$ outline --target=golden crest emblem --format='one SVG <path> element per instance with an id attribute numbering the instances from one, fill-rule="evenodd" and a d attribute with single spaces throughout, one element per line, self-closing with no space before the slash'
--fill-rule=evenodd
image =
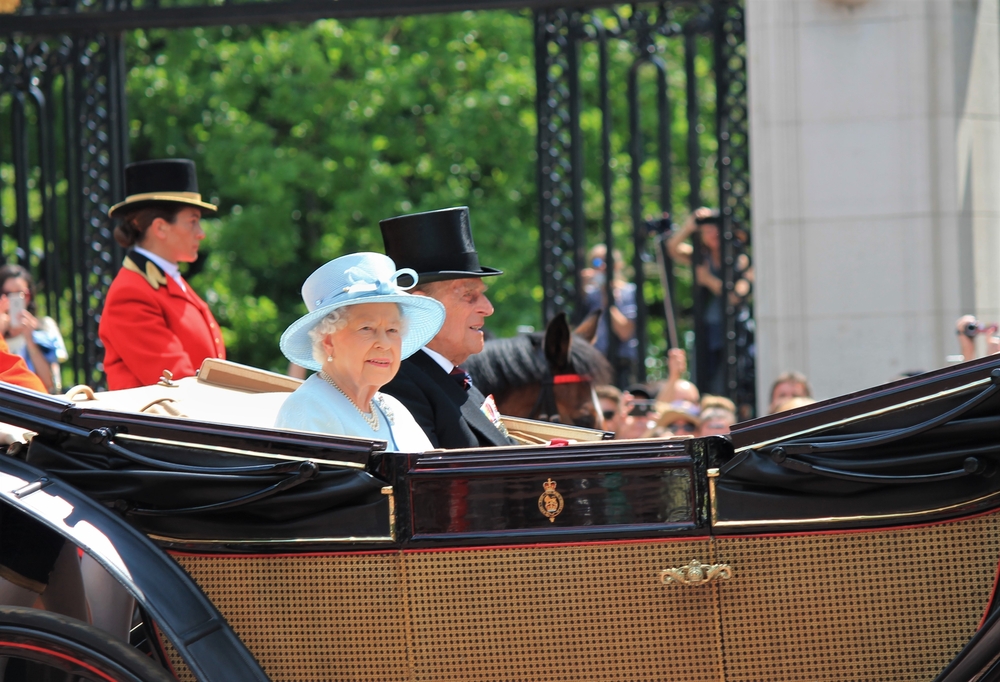
<path id="1" fill-rule="evenodd" d="M 543 485 L 544 491 L 538 500 L 538 507 L 541 513 L 554 523 L 555 519 L 562 511 L 564 507 L 564 500 L 561 494 L 556 491 L 557 483 L 550 478 Z"/>

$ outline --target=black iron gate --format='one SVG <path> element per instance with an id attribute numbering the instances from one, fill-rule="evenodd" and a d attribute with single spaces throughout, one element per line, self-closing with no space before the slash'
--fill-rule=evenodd
<path id="1" fill-rule="evenodd" d="M 562 309 L 584 306 L 581 276 L 588 237 L 612 246 L 621 245 L 622 231 L 614 229 L 616 200 L 610 164 L 616 124 L 623 129 L 618 137 L 628 140 L 629 240 L 636 297 L 637 358 L 646 359 L 650 348 L 648 296 L 667 291 L 664 318 L 683 318 L 695 333 L 695 375 L 703 391 L 708 388 L 706 379 L 707 337 L 700 287 L 693 287 L 691 310 L 680 310 L 672 268 L 661 247 L 673 224 L 668 217 L 680 203 L 690 210 L 702 205 L 702 177 L 706 155 L 714 156 L 723 250 L 725 392 L 740 406 L 744 417 L 752 415 L 755 398 L 752 321 L 749 290 L 736 284 L 747 271 L 749 223 L 749 163 L 743 11 L 737 0 L 696 3 L 682 2 L 612 9 L 548 10 L 536 14 L 536 47 L 541 258 L 546 319 Z M 711 42 L 715 85 L 714 120 L 717 148 L 712 152 L 701 149 L 698 132 L 706 111 L 698 98 L 695 67 L 699 36 Z M 602 215 L 584 215 L 586 159 L 601 167 Z M 627 81 L 626 98 L 612 101 L 609 95 L 612 80 L 611 45 L 629 43 L 629 63 L 614 75 Z M 599 154 L 586 154 L 580 116 L 590 107 L 600 116 Z M 681 169 L 671 146 L 671 113 L 682 108 L 688 128 Z M 581 84 L 581 51 L 591 45 L 597 56 L 596 88 L 588 96 Z M 668 100 L 667 77 L 671 69 L 685 75 L 683 108 Z M 640 77 L 642 69 L 653 71 L 655 107 L 642 107 Z M 623 365 L 623 379 L 644 380 L 647 372 L 643 362 Z M 656 181 L 642 178 L 640 168 L 652 150 L 658 163 Z M 670 319 L 665 319 L 659 346 L 677 345 L 678 339 Z M 678 40 L 683 46 L 676 65 L 667 63 L 665 43 Z M 686 196 L 678 196 L 671 178 L 683 169 L 688 184 Z M 657 119 L 644 126 L 639 112 L 655 110 Z M 646 285 L 648 271 L 655 271 L 662 287 Z M 615 337 L 612 333 L 610 355 L 615 358 Z M 612 300 L 609 281 L 605 300 Z M 614 248 L 607 255 L 613 261 Z"/>
<path id="2" fill-rule="evenodd" d="M 607 243 L 614 245 L 610 159 L 615 109 L 609 96 L 608 45 L 627 43 L 634 55 L 626 105 L 629 116 L 631 249 L 637 289 L 638 358 L 646 357 L 648 334 L 646 274 L 663 220 L 647 220 L 640 166 L 647 149 L 639 116 L 640 70 L 652 68 L 657 74 L 657 155 L 661 169 L 672 167 L 663 41 L 682 40 L 685 47 L 683 68 L 689 84 L 685 107 L 692 132 L 701 111 L 695 96 L 693 63 L 699 37 L 711 40 L 714 59 L 716 149 L 714 153 L 724 246 L 727 391 L 745 410 L 753 407 L 752 324 L 746 297 L 735 295 L 736 267 L 749 235 L 747 127 L 742 3 L 738 0 L 671 2 L 614 10 L 563 9 L 549 0 L 440 0 L 418 3 L 390 0 L 375 7 L 363 0 L 342 0 L 334 5 L 311 0 L 173 3 L 166 0 L 110 0 L 98 5 L 91 0 L 8 0 L 14 12 L 0 16 L 0 159 L 12 172 L 0 178 L 12 188 L 14 201 L 0 213 L 4 251 L 30 267 L 42 282 L 50 315 L 71 317 L 73 332 L 68 341 L 76 381 L 100 385 L 103 352 L 95 329 L 103 297 L 120 261 L 105 212 L 122 194 L 122 171 L 128 155 L 123 78 L 126 73 L 121 32 L 129 28 L 261 23 L 529 6 L 535 7 L 541 256 L 545 319 L 561 308 L 581 308 L 584 294 L 580 277 L 587 240 L 587 219 L 584 209 L 585 152 L 579 117 L 588 103 L 581 87 L 580 46 L 593 45 L 599 54 L 597 105 L 600 109 L 603 211 L 600 222 Z M 701 203 L 698 137 L 693 131 L 688 139 L 689 208 Z M 659 173 L 657 184 L 659 211 L 670 211 L 676 200 L 669 171 Z M 644 365 L 632 367 L 634 377 L 645 378 Z M 701 319 L 696 294 L 692 320 Z M 668 306 L 678 313 L 678 300 L 668 298 Z M 696 345 L 701 346 L 705 335 L 696 333 Z"/>
<path id="3" fill-rule="evenodd" d="M 13 202 L 5 202 L 2 223 L 4 253 L 32 271 L 45 294 L 47 312 L 58 321 L 68 315 L 72 321 L 72 333 L 66 340 L 76 381 L 99 384 L 104 380 L 99 368 L 104 353 L 99 346 L 96 323 L 105 293 L 120 259 L 114 245 L 106 209 L 122 196 L 122 172 L 127 152 L 123 81 L 124 56 L 121 36 L 103 33 L 94 35 L 64 35 L 57 38 L 11 37 L 0 45 L 0 163 L 9 164 L 10 173 L 0 176 L 0 190 L 13 189 Z"/>

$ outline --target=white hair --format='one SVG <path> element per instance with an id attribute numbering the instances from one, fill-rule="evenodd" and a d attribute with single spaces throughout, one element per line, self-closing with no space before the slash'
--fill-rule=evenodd
<path id="1" fill-rule="evenodd" d="M 321 366 L 329 355 L 322 344 L 326 336 L 339 330 L 346 326 L 349 318 L 348 309 L 349 305 L 332 311 L 319 321 L 308 333 L 312 342 L 312 357 Z"/>
<path id="2" fill-rule="evenodd" d="M 344 328 L 348 323 L 350 316 L 350 305 L 333 310 L 319 321 L 308 333 L 312 342 L 312 357 L 320 366 L 326 361 L 328 354 L 323 345 L 324 340 L 329 334 L 334 333 Z M 401 317 L 400 334 L 405 337 L 408 326 L 408 321 L 401 307 L 397 303 L 396 305 Z"/>

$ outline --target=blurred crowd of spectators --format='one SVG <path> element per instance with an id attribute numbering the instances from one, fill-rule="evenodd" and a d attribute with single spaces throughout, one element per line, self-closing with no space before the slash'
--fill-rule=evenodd
<path id="1" fill-rule="evenodd" d="M 697 387 L 687 379 L 687 357 L 684 349 L 671 349 L 668 353 L 668 379 L 654 384 L 634 384 L 623 391 L 612 385 L 599 386 L 596 390 L 605 421 L 605 430 L 615 432 L 615 439 L 725 435 L 736 422 L 736 407 L 728 397 L 708 394 L 701 395 Z M 780 375 L 772 384 L 768 414 L 796 408 L 815 402 L 806 377 L 798 372 L 788 372 Z"/>
<path id="2" fill-rule="evenodd" d="M 724 377 L 722 358 L 724 317 L 722 242 L 719 211 L 703 207 L 692 211 L 681 225 L 667 229 L 666 249 L 673 263 L 690 267 L 700 304 L 695 306 L 697 333 L 706 335 L 707 342 L 698 351 L 706 354 L 696 369 L 705 380 L 698 383 L 711 392 L 702 396 L 697 386 L 688 379 L 688 360 L 684 349 L 668 350 L 666 380 L 649 385 L 633 384 L 622 390 L 610 385 L 597 388 L 607 430 L 615 432 L 617 438 L 650 438 L 728 434 L 739 413 L 731 400 L 723 395 Z M 595 346 L 613 361 L 618 386 L 626 386 L 627 378 L 638 363 L 636 332 L 636 287 L 625 278 L 623 255 L 615 249 L 609 260 L 606 245 L 598 244 L 588 252 L 588 267 L 581 271 L 586 295 L 587 312 L 607 311 L 600 319 Z M 954 361 L 965 361 L 1000 352 L 1000 325 L 980 323 L 973 315 L 964 315 L 955 322 L 961 355 L 947 358 Z M 815 402 L 806 376 L 793 371 L 782 373 L 773 380 L 766 415 L 793 409 Z M 755 274 L 747 254 L 738 252 L 734 273 L 733 304 L 748 298 Z M 742 245 L 748 237 L 738 230 L 733 237 Z M 905 372 L 902 377 L 912 376 L 921 372 Z"/>

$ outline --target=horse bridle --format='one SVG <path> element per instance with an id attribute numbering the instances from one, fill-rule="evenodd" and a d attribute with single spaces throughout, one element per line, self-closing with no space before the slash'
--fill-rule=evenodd
<path id="1" fill-rule="evenodd" d="M 557 421 L 559 414 L 554 395 L 554 386 L 558 385 L 578 383 L 589 383 L 593 380 L 590 376 L 571 373 L 553 375 L 548 370 L 541 382 L 541 390 L 535 404 L 530 413 L 528 418 L 546 421 L 553 421 L 553 415 Z"/>

